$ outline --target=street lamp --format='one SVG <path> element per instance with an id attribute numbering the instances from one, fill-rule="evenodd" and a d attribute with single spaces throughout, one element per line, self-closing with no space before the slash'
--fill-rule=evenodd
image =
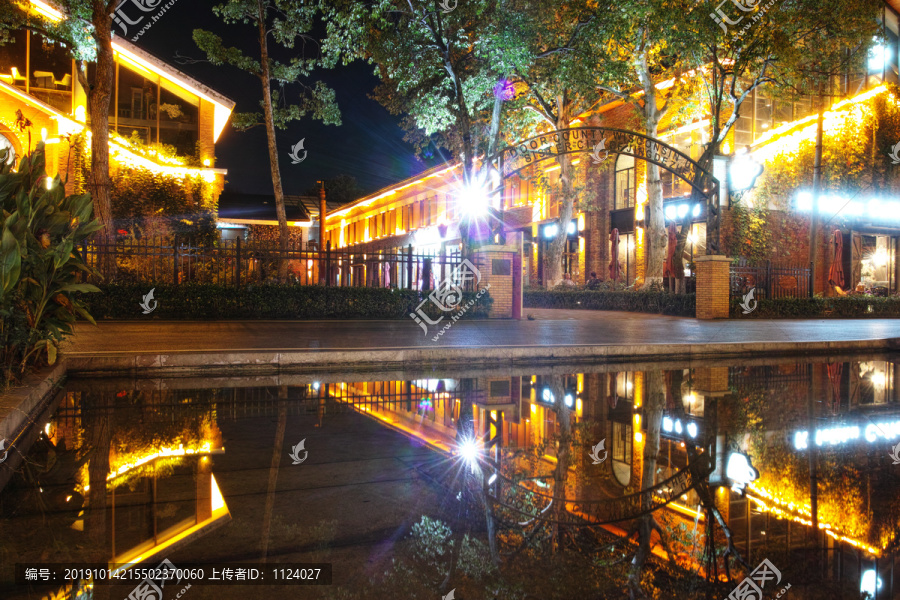
<path id="1" fill-rule="evenodd" d="M 753 188 L 757 179 L 762 173 L 764 169 L 762 165 L 753 159 L 747 148 L 736 151 L 729 166 L 728 178 L 730 195 L 734 197 L 733 203 L 739 202 L 748 191 Z"/>

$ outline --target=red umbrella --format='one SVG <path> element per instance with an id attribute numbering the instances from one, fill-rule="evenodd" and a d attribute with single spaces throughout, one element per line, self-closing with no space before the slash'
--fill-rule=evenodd
<path id="1" fill-rule="evenodd" d="M 840 230 L 836 229 L 833 231 L 832 250 L 832 261 L 828 277 L 828 283 L 840 289 L 844 286 L 843 259 L 843 237 Z"/>
<path id="2" fill-rule="evenodd" d="M 664 267 L 664 277 L 675 277 L 674 256 L 677 244 L 676 233 L 676 227 L 674 223 L 671 223 L 668 229 L 667 258 Z"/>
<path id="3" fill-rule="evenodd" d="M 617 281 L 620 275 L 619 254 L 619 233 L 617 228 L 614 228 L 610 234 L 611 250 L 611 260 L 609 266 L 609 271 L 610 279 Z"/>

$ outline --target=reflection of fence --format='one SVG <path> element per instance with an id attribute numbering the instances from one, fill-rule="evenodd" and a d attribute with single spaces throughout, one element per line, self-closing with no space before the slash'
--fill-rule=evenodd
<path id="1" fill-rule="evenodd" d="M 811 266 L 773 264 L 770 260 L 763 263 L 751 264 L 745 259 L 740 259 L 731 265 L 730 275 L 731 285 L 731 297 L 741 297 L 748 293 L 751 289 L 756 288 L 756 299 L 801 298 L 807 298 L 813 295 L 812 289 Z"/>
<path id="2" fill-rule="evenodd" d="M 313 245 L 292 244 L 282 252 L 277 242 L 232 240 L 223 240 L 207 246 L 195 244 L 189 238 L 171 237 L 120 240 L 97 237 L 87 242 L 80 248 L 87 263 L 101 272 L 106 282 L 177 283 L 191 282 L 238 286 L 272 280 L 276 277 L 280 260 L 287 260 L 289 281 L 297 284 L 366 287 L 394 287 L 404 289 L 431 289 L 461 263 L 458 254 L 437 254 L 415 253 L 411 245 L 400 251 L 370 251 L 366 253 L 347 248 L 334 250 L 327 246 L 323 251 Z"/>

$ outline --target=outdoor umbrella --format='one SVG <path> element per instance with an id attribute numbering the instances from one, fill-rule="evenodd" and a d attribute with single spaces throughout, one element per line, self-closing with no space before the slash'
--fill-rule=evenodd
<path id="1" fill-rule="evenodd" d="M 674 256 L 677 244 L 676 233 L 676 227 L 674 223 L 671 223 L 668 229 L 667 256 L 664 268 L 664 277 L 675 277 L 674 264 Z"/>
<path id="2" fill-rule="evenodd" d="M 609 271 L 610 279 L 617 281 L 620 275 L 619 254 L 619 233 L 617 228 L 614 228 L 610 234 L 611 250 L 611 260 L 609 266 Z"/>
<path id="3" fill-rule="evenodd" d="M 832 251 L 832 262 L 829 270 L 828 281 L 830 285 L 834 286 L 840 290 L 844 285 L 843 260 L 843 235 L 839 229 L 833 230 Z"/>

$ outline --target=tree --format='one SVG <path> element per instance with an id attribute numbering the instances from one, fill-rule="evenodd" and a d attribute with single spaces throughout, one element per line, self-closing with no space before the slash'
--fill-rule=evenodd
<path id="1" fill-rule="evenodd" d="M 76 63 L 76 73 L 80 84 L 85 91 L 92 135 L 91 148 L 91 180 L 88 185 L 97 218 L 107 232 L 112 231 L 112 217 L 109 190 L 109 105 L 113 87 L 115 68 L 111 32 L 112 15 L 120 0 L 61 0 L 57 3 L 63 17 L 59 20 L 52 20 L 40 14 L 23 11 L 19 3 L 13 0 L 0 0 L 0 42 L 7 41 L 9 31 L 26 29 L 65 46 Z M 95 62 L 93 77 L 88 77 L 87 62 Z"/>
<path id="2" fill-rule="evenodd" d="M 280 63 L 270 56 L 270 38 L 278 46 L 291 50 L 301 40 L 304 44 L 312 39 L 307 35 L 313 28 L 316 8 L 295 0 L 230 0 L 213 8 L 213 12 L 229 24 L 243 23 L 254 25 L 259 51 L 258 57 L 248 56 L 238 48 L 225 46 L 219 36 L 204 30 L 194 30 L 194 41 L 213 65 L 230 65 L 255 76 L 261 85 L 261 105 L 264 113 L 241 113 L 232 115 L 232 126 L 239 131 L 245 131 L 259 125 L 265 126 L 279 231 L 279 242 L 282 253 L 286 253 L 289 244 L 290 234 L 287 224 L 282 183 L 277 149 L 275 128 L 284 129 L 290 121 L 298 120 L 308 115 L 327 124 L 340 125 L 341 121 L 333 90 L 321 82 L 305 85 L 297 103 L 288 104 L 283 89 L 285 85 L 299 83 L 299 77 L 308 77 L 319 62 L 319 55 L 309 58 L 302 55 L 291 59 L 289 64 Z M 282 259 L 279 263 L 279 280 L 285 280 L 287 273 L 287 261 Z M 281 89 L 273 89 L 274 82 Z"/>
<path id="3" fill-rule="evenodd" d="M 685 51 L 693 41 L 684 27 L 677 27 L 681 10 L 690 10 L 686 2 L 680 6 L 664 0 L 637 0 L 626 5 L 621 12 L 616 34 L 610 40 L 610 54 L 622 64 L 613 74 L 623 74 L 625 79 L 609 81 L 602 89 L 633 105 L 641 116 L 646 136 L 658 139 L 660 123 L 685 96 L 694 78 L 690 75 L 698 65 L 688 61 L 696 58 Z M 644 288 L 661 283 L 667 242 L 663 204 L 663 190 L 659 165 L 647 161 L 647 249 Z M 658 83 L 672 78 L 672 86 L 658 87 Z"/>
<path id="4" fill-rule="evenodd" d="M 331 61 L 363 59 L 378 66 L 376 71 L 382 81 L 373 96 L 393 114 L 406 114 L 403 124 L 410 140 L 420 149 L 432 143 L 446 148 L 462 162 L 462 189 L 481 192 L 487 186 L 489 165 L 483 161 L 477 165 L 477 157 L 493 155 L 500 137 L 500 121 L 504 96 L 494 91 L 506 71 L 500 55 L 490 44 L 497 29 L 496 23 L 506 2 L 467 1 L 450 10 L 444 4 L 411 0 L 381 0 L 366 4 L 351 0 L 341 0 L 337 2 L 322 2 L 322 7 L 329 30 L 328 38 L 324 45 Z M 469 246 L 468 227 L 462 226 L 464 253 Z"/>
<path id="5" fill-rule="evenodd" d="M 543 2 L 523 0 L 512 3 L 508 10 L 511 15 L 504 40 L 509 44 L 506 50 L 514 67 L 513 81 L 526 89 L 514 106 L 514 122 L 523 133 L 566 129 L 577 116 L 591 108 L 597 99 L 597 88 L 615 65 L 608 57 L 605 41 L 616 18 L 616 9 L 604 4 L 558 0 Z M 567 239 L 568 225 L 572 218 L 581 190 L 575 183 L 575 175 L 569 154 L 560 154 L 555 158 L 560 167 L 558 182 L 553 186 L 545 176 L 538 177 L 538 185 L 553 190 L 559 207 L 557 234 L 551 239 L 547 257 L 545 283 L 550 287 L 562 281 L 562 258 Z"/>
<path id="6" fill-rule="evenodd" d="M 687 29 L 695 39 L 695 45 L 687 50 L 695 55 L 688 61 L 703 65 L 698 71 L 701 79 L 702 101 L 710 120 L 709 140 L 697 162 L 705 171 L 710 172 L 713 158 L 718 153 L 729 132 L 739 117 L 744 103 L 752 91 L 766 85 L 783 89 L 788 85 L 809 92 L 809 74 L 815 70 L 811 66 L 827 62 L 843 62 L 849 67 L 861 58 L 861 51 L 870 40 L 877 26 L 880 3 L 876 0 L 861 0 L 851 3 L 840 0 L 800 0 L 793 2 L 757 4 L 739 19 L 731 19 L 739 15 L 727 15 L 729 24 L 742 26 L 728 28 L 721 16 L 711 15 L 708 20 L 696 11 L 706 11 L 706 5 L 699 5 L 689 12 L 677 7 L 676 18 L 679 14 L 683 17 L 675 26 Z M 691 224 L 688 211 L 677 237 L 675 274 L 681 275 L 684 248 Z M 698 203 L 709 181 L 694 181 L 692 201 Z M 718 253 L 719 248 L 708 248 L 707 252 Z"/>

